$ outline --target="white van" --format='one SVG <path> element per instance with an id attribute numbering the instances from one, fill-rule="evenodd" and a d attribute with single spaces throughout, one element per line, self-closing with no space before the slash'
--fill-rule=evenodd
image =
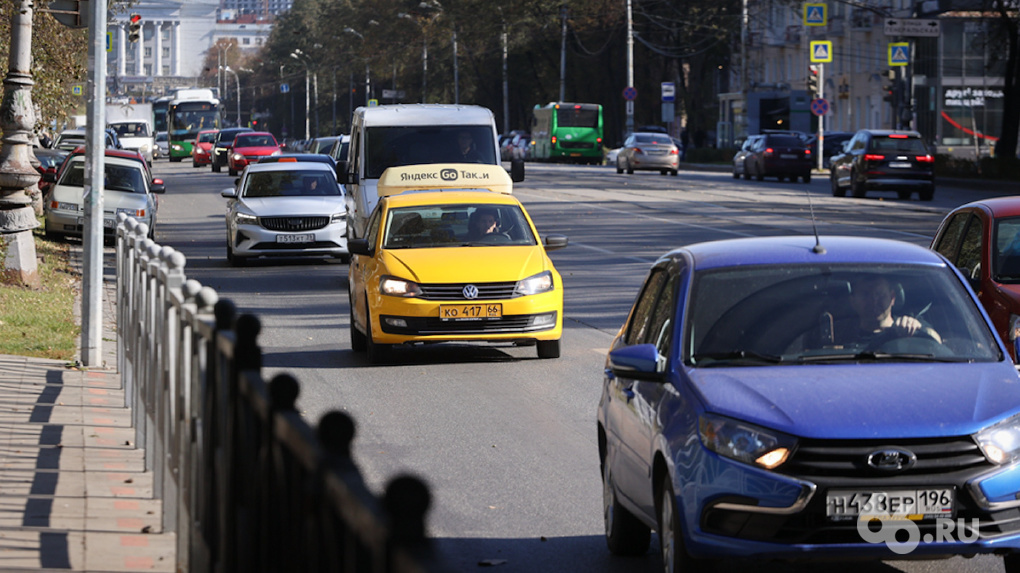
<path id="1" fill-rule="evenodd" d="M 440 163 L 475 163 L 501 165 L 497 142 L 498 136 L 492 112 L 487 108 L 471 105 L 433 104 L 398 104 L 357 108 L 354 112 L 347 161 L 338 161 L 338 180 L 346 186 L 348 210 L 348 238 L 362 238 L 369 218 L 378 201 L 377 190 L 378 179 L 387 168 L 395 166 Z M 513 161 L 510 172 L 512 181 L 517 182 L 524 180 L 524 165 L 522 161 Z"/>

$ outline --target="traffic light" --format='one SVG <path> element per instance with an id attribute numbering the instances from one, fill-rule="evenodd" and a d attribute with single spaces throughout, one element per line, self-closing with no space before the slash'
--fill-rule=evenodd
<path id="1" fill-rule="evenodd" d="M 811 64 L 809 67 L 809 71 L 807 77 L 807 91 L 810 97 L 812 98 L 816 97 L 819 92 L 819 65 L 815 64 Z"/>
<path id="2" fill-rule="evenodd" d="M 128 39 L 130 43 L 135 43 L 139 41 L 141 37 L 141 21 L 142 19 L 140 14 L 135 13 L 130 16 L 129 23 L 130 21 L 129 28 Z"/>
<path id="3" fill-rule="evenodd" d="M 894 69 L 890 69 L 886 71 L 887 81 L 882 87 L 883 93 L 883 101 L 890 103 L 895 104 L 897 99 L 896 94 L 897 89 L 896 70 Z"/>

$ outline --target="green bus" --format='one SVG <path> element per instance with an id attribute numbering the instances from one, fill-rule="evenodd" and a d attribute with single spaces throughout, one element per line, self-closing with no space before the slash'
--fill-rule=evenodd
<path id="1" fill-rule="evenodd" d="M 219 100 L 213 96 L 213 90 L 205 89 L 178 90 L 173 100 L 169 101 L 167 113 L 169 156 L 170 162 L 178 162 L 191 156 L 192 147 L 199 131 L 211 129 L 220 129 L 222 112 Z"/>
<path id="2" fill-rule="evenodd" d="M 536 105 L 534 109 L 531 129 L 532 153 L 531 157 L 536 160 L 549 161 L 561 161 L 601 165 L 603 161 L 603 117 L 602 106 L 598 104 L 583 103 L 552 102 L 544 106 Z"/>

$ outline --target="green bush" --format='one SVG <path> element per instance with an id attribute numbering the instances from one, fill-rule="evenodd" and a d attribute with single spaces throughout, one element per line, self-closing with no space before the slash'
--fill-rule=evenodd
<path id="1" fill-rule="evenodd" d="M 692 148 L 687 150 L 686 154 L 685 161 L 692 163 L 724 163 L 728 164 L 732 162 L 733 158 L 737 151 L 735 148 L 713 148 L 707 147 L 705 148 Z"/>

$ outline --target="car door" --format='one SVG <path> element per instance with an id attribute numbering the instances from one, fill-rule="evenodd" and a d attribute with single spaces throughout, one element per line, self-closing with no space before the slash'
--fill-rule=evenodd
<path id="1" fill-rule="evenodd" d="M 610 435 L 609 443 L 619 447 L 610 449 L 607 462 L 613 465 L 612 471 L 619 493 L 648 514 L 654 515 L 654 493 L 650 483 L 651 467 L 654 454 L 654 438 L 658 431 L 657 412 L 659 403 L 665 391 L 664 383 L 638 380 L 619 376 L 609 376 L 607 392 L 611 397 L 607 411 L 607 431 Z M 652 269 L 634 307 L 621 344 L 626 346 L 651 343 L 659 347 L 661 371 L 666 371 L 676 306 L 675 302 L 677 278 L 664 263 Z"/>
<path id="2" fill-rule="evenodd" d="M 381 245 L 378 238 L 381 218 L 384 207 L 381 203 L 369 219 L 367 229 L 364 237 L 367 241 L 369 250 L 374 255 L 354 255 L 350 261 L 349 278 L 350 282 L 349 286 L 351 310 L 355 323 L 363 333 L 368 333 L 368 309 L 367 290 L 373 277 L 377 275 L 379 252 Z"/>

